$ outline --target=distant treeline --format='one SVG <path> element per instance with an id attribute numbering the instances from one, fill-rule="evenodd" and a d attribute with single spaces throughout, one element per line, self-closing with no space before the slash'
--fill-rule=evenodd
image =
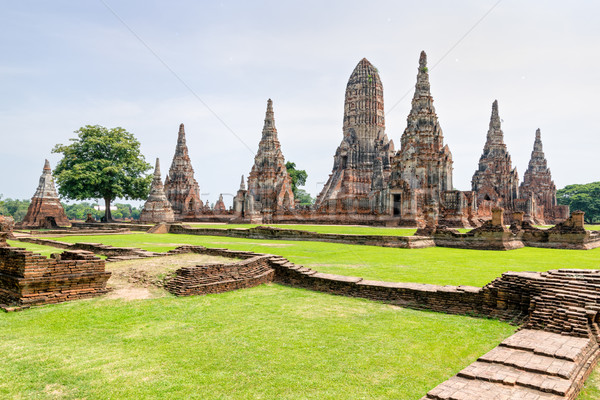
<path id="1" fill-rule="evenodd" d="M 86 220 L 89 212 L 97 221 L 104 215 L 104 211 L 95 210 L 93 203 L 83 202 L 82 203 L 70 204 L 62 203 L 68 218 L 72 220 Z M 31 200 L 21 200 L 8 198 L 0 201 L 0 215 L 8 215 L 13 217 L 16 222 L 22 221 L 26 214 Z M 112 211 L 113 218 L 118 219 L 139 219 L 140 214 L 142 207 L 135 207 L 128 204 L 115 203 L 117 210 Z"/>
<path id="2" fill-rule="evenodd" d="M 585 222 L 591 224 L 600 223 L 600 182 L 593 182 L 586 184 L 577 184 L 569 185 L 564 188 L 557 191 L 557 203 L 563 205 L 569 205 L 571 211 L 581 210 L 585 212 Z"/>

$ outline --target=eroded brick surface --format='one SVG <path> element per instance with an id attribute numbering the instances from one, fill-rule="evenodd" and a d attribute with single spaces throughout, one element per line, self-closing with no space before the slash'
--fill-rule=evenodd
<path id="1" fill-rule="evenodd" d="M 165 194 L 161 176 L 159 159 L 157 158 L 154 172 L 154 176 L 151 187 L 149 196 L 143 208 L 139 218 L 140 222 L 174 222 L 174 213 L 170 203 Z"/>
<path id="2" fill-rule="evenodd" d="M 199 186 L 194 177 L 194 171 L 192 166 L 186 141 L 184 124 L 180 124 L 178 135 L 178 139 L 175 152 L 170 169 L 164 184 L 164 190 L 167 198 L 170 203 L 177 220 L 196 217 L 199 212 L 203 208 L 203 204 L 200 198 Z"/>
<path id="3" fill-rule="evenodd" d="M 58 196 L 54 183 L 49 162 L 46 160 L 37 190 L 33 196 L 26 215 L 19 226 L 26 228 L 51 228 L 61 226 L 69 226 L 71 225 L 67 218 L 66 214 Z"/>

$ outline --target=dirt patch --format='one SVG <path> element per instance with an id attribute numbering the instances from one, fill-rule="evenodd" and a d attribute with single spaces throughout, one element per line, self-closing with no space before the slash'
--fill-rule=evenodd
<path id="1" fill-rule="evenodd" d="M 194 254 L 183 254 L 179 255 L 122 261 L 107 264 L 107 268 L 112 274 L 107 284 L 111 291 L 106 298 L 118 298 L 126 300 L 136 300 L 162 297 L 168 294 L 164 289 L 165 284 L 175 276 L 175 271 L 182 267 L 188 266 L 235 262 L 237 259 Z"/>
<path id="2" fill-rule="evenodd" d="M 107 298 L 113 299 L 117 298 L 127 300 L 141 300 L 159 297 L 162 297 L 147 288 L 125 287 L 117 289 L 116 288 L 107 295 Z"/>

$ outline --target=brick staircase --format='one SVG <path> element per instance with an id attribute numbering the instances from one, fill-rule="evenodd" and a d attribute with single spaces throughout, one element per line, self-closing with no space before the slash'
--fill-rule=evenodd
<path id="1" fill-rule="evenodd" d="M 600 355 L 600 348 L 594 339 L 567 336 L 549 332 L 524 329 L 504 341 L 498 346 L 461 371 L 455 376 L 439 385 L 428 393 L 422 400 L 443 400 L 484 399 L 488 400 L 543 399 L 556 400 L 575 399 L 587 374 Z"/>
<path id="2" fill-rule="evenodd" d="M 501 306 L 509 309 L 511 305 L 521 310 L 528 302 L 528 316 L 521 330 L 451 378 L 430 391 L 422 400 L 497 399 L 550 399 L 575 400 L 585 380 L 600 357 L 599 341 L 600 337 L 600 270 L 559 269 L 541 273 L 511 273 L 485 287 L 497 297 L 491 296 Z"/>

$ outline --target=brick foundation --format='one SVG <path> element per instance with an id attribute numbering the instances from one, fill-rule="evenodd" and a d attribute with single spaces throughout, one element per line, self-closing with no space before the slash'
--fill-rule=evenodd
<path id="1" fill-rule="evenodd" d="M 65 251 L 57 258 L 50 259 L 22 248 L 2 247 L 0 251 L 0 307 L 7 310 L 35 305 L 47 304 L 92 297 L 106 293 L 106 282 L 111 274 L 105 271 L 105 262 L 88 251 Z"/>

